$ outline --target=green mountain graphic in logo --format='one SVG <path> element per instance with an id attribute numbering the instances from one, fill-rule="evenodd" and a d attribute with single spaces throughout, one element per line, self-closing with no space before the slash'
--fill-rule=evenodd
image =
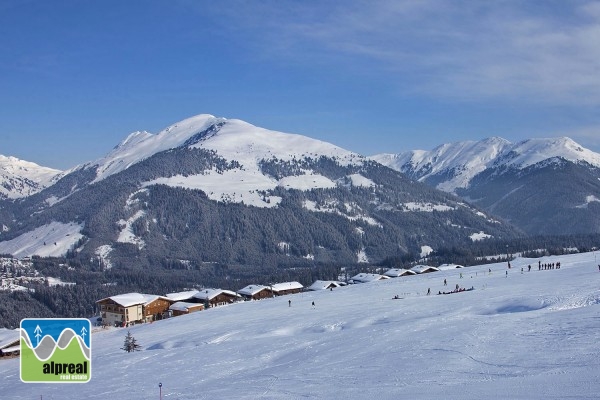
<path id="1" fill-rule="evenodd" d="M 21 321 L 21 380 L 25 382 L 46 383 L 52 382 L 63 383 L 87 383 L 91 378 L 91 324 L 89 320 L 77 318 L 68 319 L 25 319 Z"/>

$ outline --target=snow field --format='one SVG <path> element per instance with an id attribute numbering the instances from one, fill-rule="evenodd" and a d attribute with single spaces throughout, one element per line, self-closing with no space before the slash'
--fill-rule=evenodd
<path id="1" fill-rule="evenodd" d="M 149 399 L 158 396 L 158 383 L 162 382 L 163 399 L 203 399 L 225 397 L 240 399 L 363 399 L 375 396 L 379 399 L 535 399 L 595 399 L 599 392 L 600 340 L 600 273 L 593 253 L 541 258 L 541 263 L 561 261 L 561 269 L 537 271 L 537 259 L 515 259 L 506 276 L 506 264 L 494 264 L 393 279 L 226 306 L 131 328 L 131 332 L 143 347 L 141 352 L 127 353 L 121 349 L 127 329 L 111 329 L 94 333 L 92 340 L 92 381 L 84 385 L 60 385 L 24 384 L 19 381 L 19 363 L 17 359 L 0 361 L 0 391 L 9 399 L 102 398 Z M 453 290 L 456 284 L 476 290 L 446 295 L 434 295 L 440 291 Z M 433 295 L 425 295 L 429 287 Z"/>

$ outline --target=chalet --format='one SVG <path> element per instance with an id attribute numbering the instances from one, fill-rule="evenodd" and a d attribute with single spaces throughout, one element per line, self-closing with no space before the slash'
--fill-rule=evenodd
<path id="1" fill-rule="evenodd" d="M 219 289 L 203 289 L 197 292 L 194 296 L 194 298 L 203 302 L 206 308 L 214 307 L 233 303 L 239 300 L 241 296 L 234 292 L 229 290 Z"/>
<path id="2" fill-rule="evenodd" d="M 264 298 L 273 297 L 273 293 L 269 287 L 260 285 L 249 285 L 237 291 L 237 294 L 246 300 L 259 300 Z"/>
<path id="3" fill-rule="evenodd" d="M 409 269 L 395 268 L 393 268 L 388 270 L 383 274 L 386 276 L 392 278 L 400 277 L 405 276 L 415 275 L 418 273 Z"/>
<path id="4" fill-rule="evenodd" d="M 270 286 L 272 289 L 274 294 L 277 296 L 292 294 L 298 293 L 302 291 L 304 287 L 298 282 L 287 282 L 274 284 Z"/>
<path id="5" fill-rule="evenodd" d="M 344 283 L 337 281 L 328 281 L 316 280 L 312 285 L 307 288 L 307 290 L 312 291 L 325 290 L 329 290 L 345 285 Z"/>
<path id="6" fill-rule="evenodd" d="M 383 275 L 371 273 L 359 273 L 351 278 L 349 282 L 356 283 L 365 283 L 382 280 L 387 279 L 390 277 Z"/>
<path id="7" fill-rule="evenodd" d="M 10 329 L 0 328 L 0 357 L 15 356 L 20 354 L 20 328 L 14 329 Z"/>
<path id="8" fill-rule="evenodd" d="M 438 267 L 438 268 L 440 271 L 449 270 L 460 268 L 464 268 L 464 266 L 456 264 L 443 264 Z"/>
<path id="9" fill-rule="evenodd" d="M 192 303 L 196 302 L 197 304 L 198 300 L 194 297 L 199 291 L 197 290 L 189 290 L 191 291 L 186 291 L 173 293 L 169 293 L 165 295 L 172 303 L 181 301 L 182 302 L 188 302 Z"/>
<path id="10" fill-rule="evenodd" d="M 430 266 L 424 265 L 417 265 L 413 267 L 412 266 L 411 270 L 419 274 L 435 272 L 440 271 L 438 268 Z"/>
<path id="11" fill-rule="evenodd" d="M 204 303 L 193 303 L 178 301 L 170 305 L 169 309 L 172 313 L 173 316 L 178 316 L 187 314 L 198 311 L 204 310 Z"/>
<path id="12" fill-rule="evenodd" d="M 171 303 L 168 298 L 162 296 L 136 293 L 128 293 L 101 299 L 96 302 L 100 307 L 102 319 L 105 324 L 121 326 L 126 326 L 133 323 L 146 322 L 150 322 L 154 320 L 161 319 L 168 314 L 168 310 Z"/>

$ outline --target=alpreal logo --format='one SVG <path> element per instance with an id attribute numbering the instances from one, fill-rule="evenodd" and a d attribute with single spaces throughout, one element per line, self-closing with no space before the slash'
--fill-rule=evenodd
<path id="1" fill-rule="evenodd" d="M 51 382 L 64 383 L 85 383 L 91 379 L 91 324 L 88 319 L 78 318 L 50 318 L 46 319 L 22 319 L 20 326 L 21 353 L 20 358 L 20 373 L 22 382 L 37 383 L 47 383 Z"/>

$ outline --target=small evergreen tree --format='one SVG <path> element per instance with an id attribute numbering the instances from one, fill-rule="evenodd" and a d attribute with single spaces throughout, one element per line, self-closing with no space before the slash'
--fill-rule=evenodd
<path id="1" fill-rule="evenodd" d="M 128 352 L 137 351 L 141 350 L 141 345 L 138 344 L 136 339 L 131 334 L 129 330 L 125 338 L 124 345 L 122 349 Z"/>

